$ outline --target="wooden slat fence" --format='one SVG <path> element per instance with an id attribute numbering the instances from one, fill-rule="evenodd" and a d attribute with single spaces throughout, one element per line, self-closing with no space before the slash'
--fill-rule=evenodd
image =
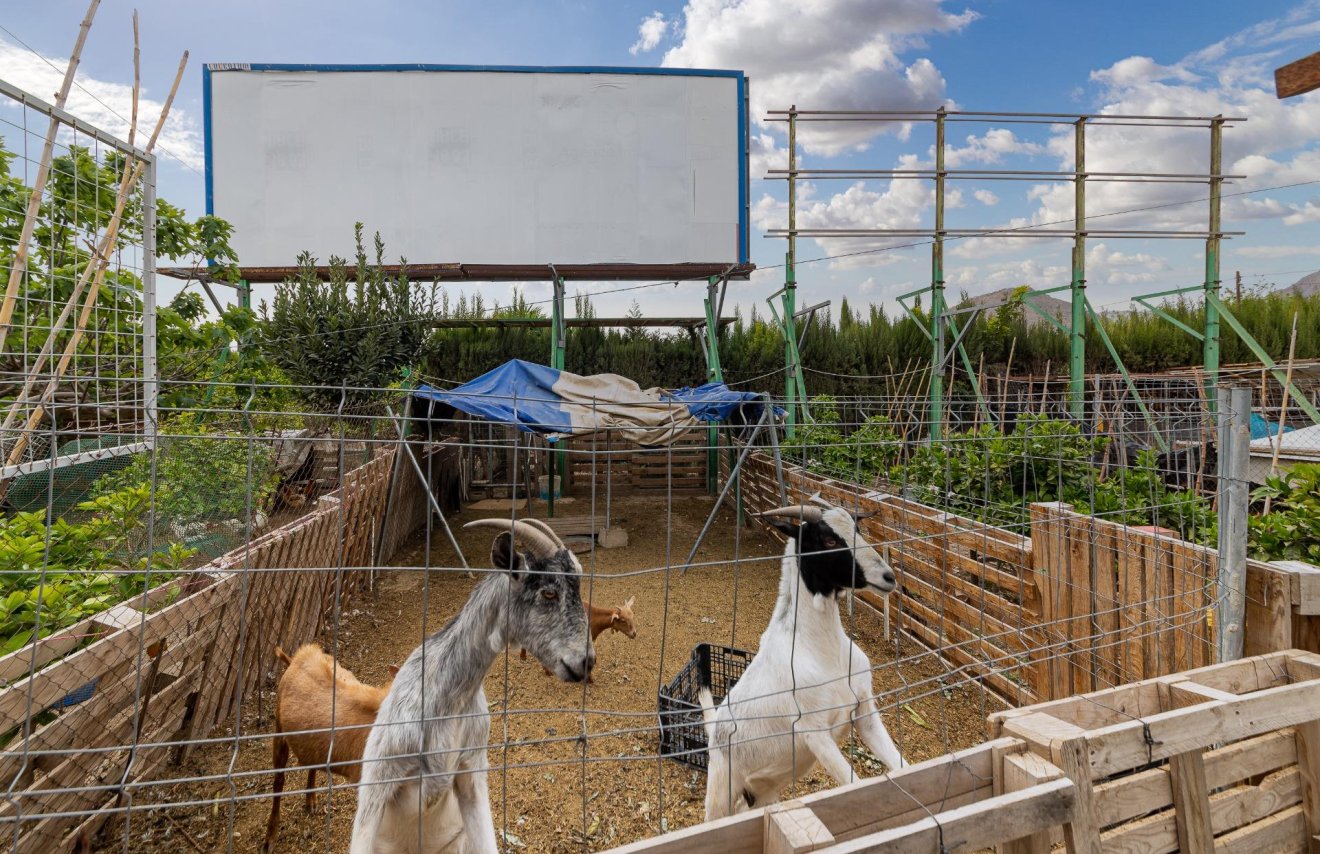
<path id="1" fill-rule="evenodd" d="M 1218 551 L 1185 541 L 1165 529 L 1125 525 L 1077 513 L 1065 504 L 1032 504 L 1029 537 L 785 464 L 784 486 L 789 503 L 799 503 L 816 493 L 837 505 L 873 515 L 860 523 L 871 542 L 880 543 L 900 576 L 900 591 L 890 598 L 895 629 L 929 648 L 1013 706 L 1058 699 L 1215 663 L 1213 618 Z M 1320 651 L 1320 570 L 1302 565 L 1249 561 L 1247 569 L 1247 618 L 1243 628 L 1247 655 L 1296 648 Z M 754 451 L 743 465 L 738 489 L 729 495 L 751 513 L 780 505 L 780 487 L 771 456 Z M 720 453 L 722 483 L 729 475 L 732 454 Z M 882 608 L 882 597 L 863 592 L 862 596 Z"/>
<path id="2" fill-rule="evenodd" d="M 569 469 L 568 490 L 575 495 L 589 495 L 595 480 L 597 494 L 603 494 L 607 485 L 617 494 L 625 494 L 629 492 L 686 495 L 705 493 L 707 489 L 707 456 L 708 439 L 705 430 L 697 430 L 676 442 L 672 447 L 648 448 L 614 437 L 586 437 L 569 439 L 565 444 Z"/>
<path id="3" fill-rule="evenodd" d="M 323 497 L 311 513 L 259 537 L 199 569 L 0 660 L 0 781 L 10 793 L 0 804 L 7 840 L 14 852 L 69 851 L 84 845 L 139 786 L 158 776 L 163 763 L 184 758 L 196 741 L 233 718 L 241 705 L 261 698 L 260 689 L 272 674 L 274 644 L 290 649 L 316 638 L 325 623 L 357 589 L 380 548 L 397 549 L 410 522 L 424 519 L 425 495 L 411 468 L 400 478 L 391 446 L 345 476 L 339 489 Z M 382 525 L 390 499 L 403 508 L 383 544 Z M 455 453 L 425 454 L 434 466 L 454 465 Z"/>

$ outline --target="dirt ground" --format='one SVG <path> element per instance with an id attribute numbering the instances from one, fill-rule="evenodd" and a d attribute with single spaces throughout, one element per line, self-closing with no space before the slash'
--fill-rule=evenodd
<path id="1" fill-rule="evenodd" d="M 702 820 L 705 774 L 657 756 L 656 691 L 676 675 L 698 643 L 708 641 L 754 650 L 771 613 L 777 592 L 780 545 L 753 527 L 738 531 L 732 514 L 723 510 L 693 562 L 759 558 L 745 563 L 613 577 L 620 573 L 682 564 L 713 503 L 709 497 L 677 499 L 669 519 L 662 498 L 615 498 L 612 522 L 630 533 L 628 547 L 579 556 L 594 581 L 582 587 L 597 604 L 612 605 L 634 596 L 639 633 L 635 641 L 610 631 L 599 638 L 594 685 L 566 684 L 545 675 L 534 660 L 520 661 L 516 650 L 496 660 L 484 684 L 492 712 L 490 792 L 495 823 L 507 851 L 599 851 Z M 199 749 L 183 766 L 169 766 L 163 775 L 178 780 L 208 776 L 212 780 L 155 786 L 135 797 L 135 804 L 203 804 L 133 811 L 127 833 L 121 823 L 104 837 L 100 851 L 260 851 L 269 812 L 269 773 L 271 757 L 268 739 L 253 739 Z M 977 687 L 941 677 L 946 667 L 909 641 L 885 640 L 879 615 L 859 602 L 844 623 L 877 668 L 873 682 L 890 732 L 909 761 L 922 760 L 983 741 L 985 715 L 998 709 Z M 423 571 L 425 543 L 420 537 L 394 559 L 395 567 L 378 574 L 374 592 L 360 595 L 339 621 L 340 660 L 365 682 L 384 681 L 387 664 L 402 662 L 425 635 L 438 629 L 461 608 L 474 582 L 463 573 Z M 355 805 L 354 795 L 337 783 L 327 811 L 323 773 L 316 810 L 304 813 L 301 794 L 284 800 L 278 852 L 346 852 Z M 460 544 L 472 565 L 489 566 L 490 530 L 461 530 L 461 523 L 491 513 L 466 510 L 453 521 Z M 243 734 L 269 731 L 272 690 L 248 705 Z M 844 747 L 860 777 L 873 776 L 882 769 L 867 752 L 851 741 Z M 452 549 L 437 530 L 433 538 L 430 565 L 454 565 Z M 796 795 L 829 787 L 831 782 L 819 770 L 796 787 Z M 588 514 L 582 501 L 560 506 L 560 515 Z M 287 778 L 286 788 L 302 789 L 306 777 L 298 771 Z M 333 641 L 329 630 L 319 640 L 327 646 Z"/>

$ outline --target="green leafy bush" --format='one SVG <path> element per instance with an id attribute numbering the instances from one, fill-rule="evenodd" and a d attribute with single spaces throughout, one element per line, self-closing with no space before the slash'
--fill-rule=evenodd
<path id="1" fill-rule="evenodd" d="M 341 385 L 347 388 L 348 403 L 360 403 L 374 398 L 370 390 L 393 386 L 419 358 L 434 316 L 435 287 L 410 283 L 405 271 L 391 277 L 384 270 L 384 244 L 378 234 L 375 239 L 375 263 L 369 263 L 364 245 L 362 223 L 356 224 L 356 264 L 351 270 L 342 258 L 330 257 L 328 281 L 322 281 L 316 270 L 316 260 L 306 251 L 299 256 L 297 275 L 277 286 L 272 306 L 262 305 L 263 351 L 297 388 L 302 399 L 315 408 L 332 410 L 341 403 Z"/>
<path id="2" fill-rule="evenodd" d="M 108 493 L 78 505 L 78 510 L 89 515 L 81 521 L 56 520 L 48 525 L 44 511 L 19 513 L 0 520 L 0 654 L 6 654 L 102 611 L 168 580 L 180 571 L 193 552 L 174 543 L 148 556 L 132 557 L 139 552 L 151 495 L 146 487 L 136 486 Z"/>
<path id="3" fill-rule="evenodd" d="M 1298 464 L 1286 473 L 1269 477 L 1265 484 L 1252 493 L 1253 500 L 1271 499 L 1271 513 L 1249 517 L 1249 545 L 1252 556 L 1264 560 L 1294 559 L 1320 564 L 1320 464 Z"/>
<path id="4" fill-rule="evenodd" d="M 273 451 L 268 445 L 215 433 L 192 417 L 185 417 L 172 422 L 161 431 L 164 436 L 156 453 L 156 515 L 159 520 L 180 524 L 247 518 L 248 514 L 263 511 L 278 482 Z M 112 494 L 129 487 L 150 488 L 152 453 L 143 453 L 135 456 L 130 466 L 99 479 L 92 489 L 95 495 Z"/>

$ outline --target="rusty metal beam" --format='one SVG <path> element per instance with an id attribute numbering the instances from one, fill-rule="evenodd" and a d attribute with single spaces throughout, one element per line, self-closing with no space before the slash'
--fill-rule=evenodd
<path id="1" fill-rule="evenodd" d="M 558 275 L 565 280 L 589 281 L 706 280 L 712 276 L 724 276 L 730 279 L 747 280 L 755 268 L 754 264 L 734 265 L 714 263 L 646 264 L 601 263 L 555 265 Z M 416 280 L 492 282 L 515 281 L 545 281 L 547 265 L 508 265 L 440 263 L 436 264 L 409 264 L 406 268 L 409 276 Z M 282 282 L 296 275 L 297 266 L 276 267 L 240 267 L 240 277 L 250 283 Z M 160 274 L 182 279 L 197 278 L 196 268 L 158 268 Z M 316 275 L 323 279 L 329 278 L 329 266 L 317 266 Z M 399 265 L 381 265 L 387 275 L 397 274 L 401 269 Z"/>

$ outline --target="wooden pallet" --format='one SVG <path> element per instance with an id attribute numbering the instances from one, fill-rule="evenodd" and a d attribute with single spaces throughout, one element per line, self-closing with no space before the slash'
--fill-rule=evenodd
<path id="1" fill-rule="evenodd" d="M 1017 846 L 1013 851 L 1032 851 L 1031 844 L 1048 839 L 1052 833 L 1070 835 L 1075 788 L 1059 769 L 1031 753 L 1023 740 L 1004 738 L 915 765 L 888 776 L 868 779 L 614 849 L 610 854 L 687 854 L 694 851 L 719 851 L 734 854 L 787 854 L 811 851 L 826 854 L 853 852 L 974 852 L 998 845 Z"/>
<path id="2" fill-rule="evenodd" d="M 1175 851 L 1258 852 L 1317 850 L 1313 840 L 1320 832 L 1320 655 L 1290 650 L 1193 670 L 990 716 L 991 734 L 1021 738 L 1040 757 L 1059 767 L 1076 787 L 1075 837 L 1067 839 L 1069 852 L 1135 852 L 1141 854 Z"/>

